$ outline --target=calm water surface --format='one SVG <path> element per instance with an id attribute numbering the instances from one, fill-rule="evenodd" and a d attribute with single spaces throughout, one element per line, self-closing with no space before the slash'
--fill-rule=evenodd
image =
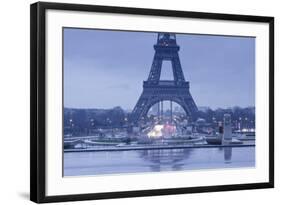
<path id="1" fill-rule="evenodd" d="M 255 167 L 255 147 L 226 147 L 224 148 L 197 148 L 175 149 L 156 150 L 122 151 L 112 151 L 90 152 L 80 152 L 64 153 L 64 176 L 90 175 L 110 174 L 129 173 L 148 172 L 171 171 L 202 169 L 229 168 L 250 167 Z"/>

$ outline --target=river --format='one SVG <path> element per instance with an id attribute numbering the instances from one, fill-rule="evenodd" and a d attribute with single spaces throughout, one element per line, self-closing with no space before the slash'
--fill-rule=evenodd
<path id="1" fill-rule="evenodd" d="M 247 167 L 255 167 L 255 146 L 252 147 L 237 147 L 203 148 L 168 149 L 156 150 L 143 150 L 121 151 L 109 151 L 87 152 L 74 152 L 64 153 L 64 176 L 96 175 L 113 174 L 150 172 L 169 171 L 195 170 L 204 169 L 234 168 Z"/>

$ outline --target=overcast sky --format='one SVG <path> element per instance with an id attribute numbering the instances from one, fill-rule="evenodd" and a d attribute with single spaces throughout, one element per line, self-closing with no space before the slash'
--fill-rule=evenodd
<path id="1" fill-rule="evenodd" d="M 111 31 L 79 29 L 72 29 L 68 28 L 64 30 L 64 106 L 74 108 L 111 108 L 116 106 L 120 106 L 125 109 L 133 109 L 142 91 L 142 82 L 147 79 L 150 71 L 154 53 L 153 45 L 156 43 L 157 33 L 139 32 Z M 214 109 L 219 107 L 224 108 L 236 106 L 246 107 L 255 105 L 255 39 L 247 37 L 234 37 L 203 35 L 177 34 L 177 43 L 180 47 L 179 54 L 183 71 L 186 80 L 190 82 L 190 91 L 197 106 L 208 106 Z M 162 71 L 161 79 L 170 79 L 172 73 L 171 68 L 168 63 L 164 63 Z"/>

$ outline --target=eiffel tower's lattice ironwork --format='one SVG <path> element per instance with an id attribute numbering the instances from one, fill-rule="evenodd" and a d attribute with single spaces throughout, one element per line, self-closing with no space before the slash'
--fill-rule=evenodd
<path id="1" fill-rule="evenodd" d="M 177 44 L 176 39 L 176 35 L 169 33 L 158 33 L 157 43 L 154 45 L 155 53 L 149 76 L 147 80 L 143 82 L 143 91 L 134 108 L 132 112 L 131 117 L 132 122 L 137 122 L 146 116 L 149 110 L 154 104 L 165 101 L 172 101 L 177 103 L 182 106 L 186 113 L 192 120 L 196 119 L 196 114 L 198 110 L 196 105 L 190 93 L 189 88 L 189 82 L 185 80 L 180 62 L 179 56 L 178 52 L 180 48 Z M 160 80 L 162 64 L 164 60 L 170 61 L 172 66 L 173 74 L 173 80 Z"/>

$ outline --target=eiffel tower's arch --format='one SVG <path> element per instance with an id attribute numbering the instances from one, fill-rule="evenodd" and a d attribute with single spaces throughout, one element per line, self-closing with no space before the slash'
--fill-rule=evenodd
<path id="1" fill-rule="evenodd" d="M 185 80 L 180 62 L 179 55 L 178 53 L 180 48 L 176 42 L 176 38 L 175 34 L 165 33 L 158 33 L 157 43 L 154 45 L 155 53 L 153 61 L 149 75 L 147 80 L 143 82 L 143 91 L 134 108 L 131 114 L 131 122 L 137 123 L 140 119 L 145 117 L 151 106 L 157 102 L 166 100 L 175 102 L 182 106 L 188 116 L 195 121 L 198 110 L 196 105 L 190 93 L 189 88 L 189 82 Z M 160 80 L 161 71 L 162 67 L 162 61 L 167 60 L 171 61 L 172 68 L 173 72 L 173 80 Z"/>
<path id="2" fill-rule="evenodd" d="M 168 102 L 172 102 L 178 104 L 184 111 L 187 117 L 192 118 L 192 112 L 185 104 L 183 99 L 179 98 L 174 98 L 166 97 L 162 98 L 156 97 L 155 98 L 151 98 L 147 104 L 147 105 L 143 110 L 143 114 L 142 112 L 141 116 L 147 116 L 150 109 L 155 105 L 159 104 L 159 112 L 161 112 L 160 104 L 166 101 Z"/>

